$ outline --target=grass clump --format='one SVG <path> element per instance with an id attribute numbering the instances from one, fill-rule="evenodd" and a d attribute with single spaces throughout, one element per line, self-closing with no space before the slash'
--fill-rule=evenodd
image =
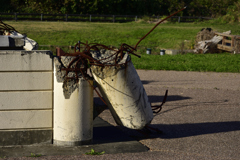
<path id="1" fill-rule="evenodd" d="M 106 152 L 102 151 L 104 152 L 97 152 L 93 149 L 91 149 L 91 151 L 84 154 L 89 155 L 102 155 Z"/>
<path id="2" fill-rule="evenodd" d="M 31 153 L 31 155 L 27 157 L 36 157 L 34 158 L 38 157 L 41 157 L 43 155 L 39 154 Z"/>

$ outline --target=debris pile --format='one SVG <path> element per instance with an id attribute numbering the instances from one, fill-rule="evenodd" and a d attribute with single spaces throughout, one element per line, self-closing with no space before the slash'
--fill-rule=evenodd
<path id="1" fill-rule="evenodd" d="M 240 43 L 240 36 L 232 35 L 231 36 L 231 31 L 227 31 L 222 33 L 215 32 L 210 28 L 204 28 L 197 34 L 194 48 L 194 53 L 218 53 L 224 51 L 225 51 L 233 53 L 240 53 L 239 45 Z"/>
<path id="2" fill-rule="evenodd" d="M 2 40 L 7 41 L 0 46 L 1 47 L 18 47 L 20 50 L 22 46 L 24 50 L 37 50 L 38 48 L 38 43 L 35 41 L 29 38 L 25 35 L 21 34 L 13 27 L 5 23 L 0 20 L 0 35 Z M 23 41 L 23 43 L 20 42 Z"/>
<path id="3" fill-rule="evenodd" d="M 63 93 L 65 98 L 68 99 L 69 99 L 71 95 L 78 87 L 77 79 L 80 77 L 82 77 L 82 73 L 80 72 L 72 72 L 68 71 L 75 68 L 75 67 L 80 68 L 85 65 L 80 63 L 74 62 L 74 57 L 66 56 L 62 56 L 61 59 L 55 58 L 54 60 L 57 82 L 63 83 Z M 85 77 L 88 78 L 88 77 L 87 73 Z M 63 68 L 67 68 L 70 70 L 67 70 Z M 72 77 L 70 78 L 65 78 L 67 77 Z M 84 74 L 86 72 L 85 70 Z"/>
<path id="4" fill-rule="evenodd" d="M 124 43 L 118 49 L 99 44 L 93 43 L 91 44 L 79 42 L 74 46 L 74 53 L 65 53 L 64 51 L 57 47 L 57 55 L 54 57 L 56 64 L 55 68 L 57 69 L 56 74 L 58 77 L 59 82 L 63 82 L 63 86 L 65 98 L 69 98 L 72 92 L 77 88 L 77 84 L 75 85 L 72 83 L 78 83 L 79 79 L 89 80 L 87 78 L 92 76 L 94 79 L 101 94 L 95 88 L 88 80 L 90 86 L 95 90 L 99 97 L 109 108 L 117 124 L 133 129 L 142 129 L 152 122 L 153 117 L 153 113 L 159 113 L 166 100 L 167 94 L 167 90 L 164 99 L 161 105 L 152 107 L 148 100 L 147 95 L 140 79 L 131 61 L 130 54 L 140 57 L 140 56 L 134 53 L 139 43 L 157 27 L 162 22 L 174 15 L 185 9 L 185 6 L 184 8 L 167 17 L 159 22 L 144 36 L 140 39 L 134 47 L 132 47 Z M 90 69 L 91 75 L 87 74 L 87 69 Z M 80 52 L 80 45 L 83 45 L 83 50 Z M 64 88 L 70 86 L 69 90 Z"/>
<path id="5" fill-rule="evenodd" d="M 215 35 L 215 32 L 210 28 L 204 28 L 199 32 L 198 33 L 196 37 L 195 44 L 194 48 L 195 47 L 196 49 L 198 42 L 199 42 L 207 40 L 211 40 Z"/>

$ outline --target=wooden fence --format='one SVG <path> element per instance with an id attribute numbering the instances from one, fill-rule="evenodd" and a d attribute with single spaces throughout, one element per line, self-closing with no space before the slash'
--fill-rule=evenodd
<path id="1" fill-rule="evenodd" d="M 34 13 L 0 13 L 0 19 L 3 20 L 12 20 L 19 21 L 23 20 L 40 21 L 71 21 L 75 22 L 79 21 L 92 22 L 127 22 L 136 21 L 139 19 L 143 18 L 143 16 L 131 15 L 100 15 L 72 14 L 52 14 Z M 184 16 L 180 17 L 176 16 L 172 16 L 174 17 L 171 17 L 170 21 L 177 22 L 190 22 L 206 20 L 212 19 L 208 17 L 188 17 Z M 162 18 L 162 16 L 150 16 L 149 19 L 153 19 L 157 20 Z"/>

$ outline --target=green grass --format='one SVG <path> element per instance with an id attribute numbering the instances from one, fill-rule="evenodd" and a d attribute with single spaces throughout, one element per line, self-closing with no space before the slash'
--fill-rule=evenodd
<path id="1" fill-rule="evenodd" d="M 11 25 L 21 33 L 27 33 L 28 37 L 33 39 L 37 41 L 39 45 L 43 45 L 66 46 L 73 45 L 79 41 L 93 43 L 98 43 L 108 45 L 106 46 L 112 45 L 118 47 L 123 43 L 126 43 L 133 46 L 138 42 L 140 38 L 144 36 L 155 24 L 141 23 L 134 22 L 126 23 L 102 23 L 80 22 L 37 22 L 21 21 L 19 22 L 11 21 L 4 22 Z M 161 24 L 149 35 L 142 41 L 139 45 L 138 53 L 141 53 L 141 49 L 144 50 L 147 48 L 152 48 L 152 52 L 156 53 L 162 48 L 170 48 L 177 49 L 182 42 L 186 41 L 190 42 L 194 41 L 197 33 L 203 28 L 210 27 L 217 31 L 221 32 L 229 30 L 232 30 L 232 34 L 240 35 L 240 23 L 232 24 L 217 24 L 209 22 L 205 22 L 203 23 L 167 23 Z M 190 48 L 190 44 L 186 44 L 186 49 Z"/>
<path id="2" fill-rule="evenodd" d="M 162 56 L 158 55 L 151 55 L 143 54 L 141 58 L 136 57 L 134 56 L 130 56 L 132 57 L 132 61 L 136 69 L 158 70 L 166 70 L 187 71 L 198 71 L 205 72 L 209 71 L 214 72 L 240 72 L 240 54 L 233 55 L 228 53 L 223 53 L 225 54 L 198 54 L 170 55 L 166 55 Z"/>
<path id="3" fill-rule="evenodd" d="M 41 157 L 43 155 L 39 154 L 31 153 L 31 155 L 26 157 L 36 157 L 34 158 L 38 157 Z"/>
<path id="4" fill-rule="evenodd" d="M 209 27 L 216 31 L 221 32 L 231 30 L 233 35 L 240 35 L 240 23 L 228 24 L 220 24 L 215 21 L 206 21 L 208 22 L 184 23 L 165 23 L 161 24 L 139 44 L 136 53 L 142 55 L 142 58 L 138 59 L 137 57 L 132 56 L 133 63 L 137 69 L 171 70 L 186 71 L 202 71 L 225 72 L 239 72 L 240 55 L 222 54 L 192 54 L 169 56 L 170 55 L 160 56 L 160 49 L 181 49 L 181 45 L 184 41 L 184 49 L 191 49 L 194 43 L 196 34 L 203 28 Z M 9 24 L 22 33 L 27 33 L 27 36 L 37 41 L 41 45 L 52 45 L 52 48 L 44 47 L 40 47 L 40 49 L 50 49 L 54 51 L 56 46 L 73 46 L 79 41 L 91 43 L 99 43 L 109 46 L 111 45 L 117 47 L 124 43 L 135 46 L 139 39 L 152 29 L 155 24 L 150 24 L 142 22 L 118 23 L 101 23 L 79 22 L 38 22 L 22 21 L 18 22 L 12 21 L 6 21 L 5 23 Z M 152 48 L 152 55 L 146 55 L 146 48 Z"/>

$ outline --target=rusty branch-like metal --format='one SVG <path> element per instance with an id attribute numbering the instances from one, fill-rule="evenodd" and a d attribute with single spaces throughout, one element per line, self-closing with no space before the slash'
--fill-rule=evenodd
<path id="1" fill-rule="evenodd" d="M 119 64 L 119 59 L 123 58 L 125 54 L 132 54 L 140 58 L 141 56 L 138 55 L 133 52 L 137 50 L 138 49 L 136 49 L 139 43 L 156 28 L 159 24 L 178 13 L 186 8 L 187 7 L 185 7 L 180 10 L 165 18 L 159 22 L 145 35 L 140 39 L 134 47 L 124 43 L 121 45 L 119 49 L 110 47 L 106 47 L 108 46 L 102 44 L 92 43 L 88 44 L 88 42 L 84 43 L 78 41 L 74 48 L 74 53 L 65 53 L 61 48 L 57 47 L 56 48 L 58 60 L 60 61 L 62 56 L 70 56 L 75 57 L 68 65 L 67 67 L 63 66 L 63 63 L 61 70 L 67 71 L 66 72 L 65 80 L 70 79 L 75 79 L 77 82 L 80 77 L 79 76 L 79 75 L 89 82 L 90 86 L 94 89 L 103 102 L 106 104 L 106 103 L 102 98 L 98 92 L 94 87 L 87 79 L 87 70 L 90 64 L 91 65 L 100 66 L 104 67 L 109 66 L 114 66 L 127 65 L 127 64 L 130 60 L 127 61 L 123 63 Z M 102 49 L 114 51 L 116 52 L 107 57 L 101 59 L 97 59 L 93 58 L 91 52 L 94 51 L 100 52 L 101 48 Z M 168 91 L 166 91 L 164 99 L 161 105 L 152 107 L 152 109 L 154 113 L 158 113 L 161 111 L 162 107 L 166 100 L 167 94 Z M 68 72 L 73 72 L 75 73 L 75 77 L 68 77 Z M 83 51 L 80 51 L 81 45 L 85 46 L 84 47 Z"/>
<path id="2" fill-rule="evenodd" d="M 14 31 L 18 32 L 15 28 L 5 23 L 0 20 L 0 31 L 4 32 L 5 31 L 11 32 Z"/>
<path id="3" fill-rule="evenodd" d="M 186 9 L 186 5 L 185 7 L 178 11 L 174 13 L 163 19 L 154 26 L 149 32 L 138 41 L 134 48 L 136 50 L 137 47 L 140 42 L 147 36 L 161 23 L 171 17 L 185 9 Z"/>

